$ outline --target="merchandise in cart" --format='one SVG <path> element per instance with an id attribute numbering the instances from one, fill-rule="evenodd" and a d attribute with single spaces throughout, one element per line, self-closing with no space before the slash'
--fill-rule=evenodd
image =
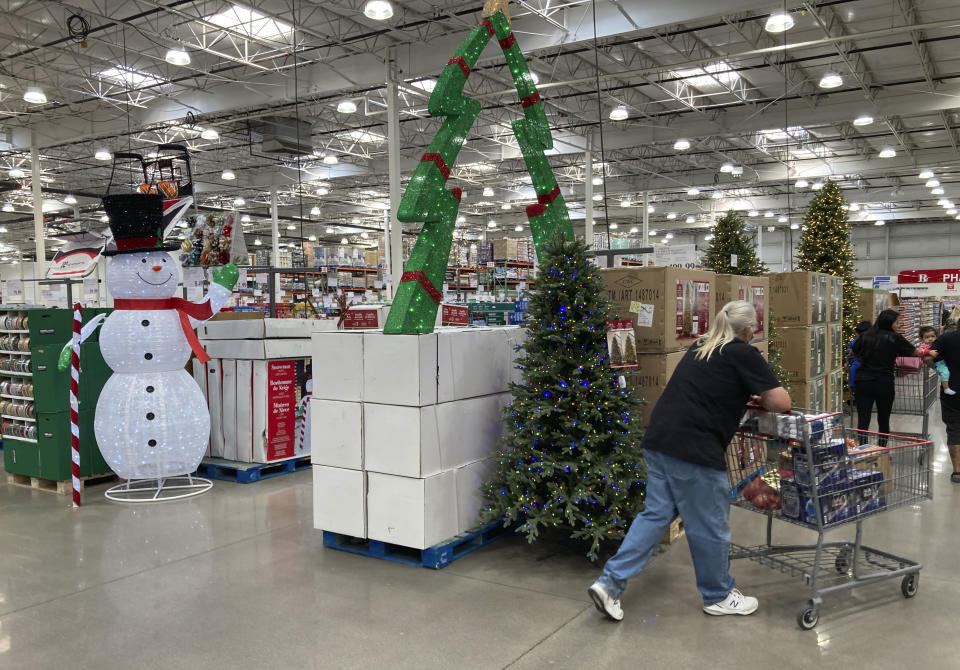
<path id="1" fill-rule="evenodd" d="M 940 385 L 940 380 L 935 370 L 924 364 L 921 358 L 905 358 L 898 361 L 909 363 L 905 365 L 898 365 L 895 369 L 895 393 L 892 414 L 918 416 L 922 417 L 921 433 L 898 432 L 903 435 L 925 439 L 929 438 L 929 413 L 931 407 L 938 396 Z M 910 365 L 914 360 L 918 364 Z"/>
<path id="2" fill-rule="evenodd" d="M 841 414 L 776 414 L 757 409 L 750 409 L 727 454 L 731 501 L 734 505 L 766 515 L 766 542 L 758 546 L 742 546 L 731 543 L 730 559 L 747 558 L 799 579 L 811 588 L 811 597 L 802 607 L 797 618 L 800 627 L 807 630 L 817 626 L 823 596 L 882 579 L 900 578 L 903 597 L 912 597 L 917 593 L 921 563 L 862 544 L 862 522 L 869 517 L 932 498 L 932 442 L 906 436 L 884 435 L 844 428 Z M 817 542 L 809 545 L 774 544 L 772 535 L 774 518 L 817 531 Z M 852 524 L 856 526 L 855 541 L 825 542 L 825 533 Z"/>

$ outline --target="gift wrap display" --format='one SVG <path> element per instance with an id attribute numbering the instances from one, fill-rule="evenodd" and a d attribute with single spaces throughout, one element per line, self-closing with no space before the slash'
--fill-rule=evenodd
<path id="1" fill-rule="evenodd" d="M 502 412 L 510 398 L 509 383 L 520 380 L 513 360 L 524 333 L 520 328 L 450 328 L 424 335 L 389 335 L 378 331 L 320 332 L 313 334 L 314 360 L 324 360 L 322 371 L 318 369 L 310 404 L 314 485 L 314 526 L 318 529 L 420 549 L 431 546 L 477 526 L 481 506 L 480 485 L 492 472 L 496 448 L 503 429 Z"/>

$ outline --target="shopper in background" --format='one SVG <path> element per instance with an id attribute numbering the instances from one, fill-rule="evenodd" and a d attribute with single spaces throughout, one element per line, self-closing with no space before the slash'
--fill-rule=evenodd
<path id="1" fill-rule="evenodd" d="M 899 315 L 894 309 L 885 309 L 880 313 L 875 324 L 858 337 L 853 349 L 853 355 L 861 360 L 856 373 L 855 398 L 858 416 L 858 430 L 869 430 L 874 403 L 877 407 L 878 432 L 885 434 L 890 432 L 889 420 L 893 405 L 895 393 L 894 383 L 896 358 L 903 356 L 918 356 L 919 352 L 912 344 L 896 331 Z M 930 355 L 937 356 L 936 350 L 930 350 Z"/>
<path id="2" fill-rule="evenodd" d="M 943 393 L 947 395 L 954 395 L 956 392 L 949 387 L 950 374 L 949 369 L 941 357 L 933 357 L 930 352 L 933 348 L 933 344 L 937 338 L 937 329 L 932 326 L 924 326 L 919 329 L 919 335 L 921 343 L 918 347 L 919 354 L 924 357 L 924 361 L 933 367 L 936 371 L 941 381 L 941 388 Z"/>
<path id="3" fill-rule="evenodd" d="M 952 463 L 951 482 L 960 484 L 960 394 L 948 395 L 941 391 L 940 401 L 942 421 L 945 425 L 949 453 Z M 932 345 L 932 349 L 937 351 L 951 373 L 951 380 L 957 380 L 960 373 L 960 330 L 954 329 L 941 335 Z M 960 386 L 956 381 L 950 381 L 951 386 Z"/>
<path id="4" fill-rule="evenodd" d="M 742 596 L 729 572 L 729 489 L 724 453 L 739 425 L 746 403 L 752 398 L 771 411 L 789 411 L 791 399 L 757 349 L 749 345 L 757 326 L 755 310 L 750 303 L 735 300 L 722 307 L 708 333 L 697 341 L 682 358 L 655 407 L 641 445 L 645 450 L 647 473 L 645 510 L 635 518 L 617 553 L 604 565 L 603 575 L 587 590 L 598 610 L 617 622 L 624 618 L 619 599 L 629 580 L 643 569 L 658 544 L 663 532 L 678 515 L 683 519 L 705 612 L 712 615 L 751 614 L 759 606 L 756 598 Z"/>
<path id="5" fill-rule="evenodd" d="M 847 357 L 849 364 L 849 383 L 852 390 L 855 386 L 856 372 L 860 364 L 860 359 L 853 355 L 853 349 L 857 342 L 859 337 L 871 327 L 870 321 L 860 321 L 855 328 L 856 337 L 848 344 L 847 351 Z"/>

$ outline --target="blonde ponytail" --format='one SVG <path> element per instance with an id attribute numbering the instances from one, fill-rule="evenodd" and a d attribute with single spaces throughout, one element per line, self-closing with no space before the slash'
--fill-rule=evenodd
<path id="1" fill-rule="evenodd" d="M 707 333 L 698 340 L 699 348 L 695 355 L 700 360 L 708 360 L 713 353 L 735 339 L 743 329 L 755 323 L 756 315 L 754 307 L 746 301 L 739 300 L 728 303 L 718 311 L 711 327 Z"/>

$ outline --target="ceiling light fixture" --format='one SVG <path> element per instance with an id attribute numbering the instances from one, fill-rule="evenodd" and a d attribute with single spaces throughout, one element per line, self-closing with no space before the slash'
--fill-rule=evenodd
<path id="1" fill-rule="evenodd" d="M 818 181 L 814 182 L 812 186 L 811 185 L 812 190 L 817 191 L 821 190 L 824 186 L 824 183 L 821 181 Z"/>
<path id="2" fill-rule="evenodd" d="M 364 7 L 364 14 L 367 18 L 378 21 L 384 21 L 390 19 L 394 13 L 391 3 L 386 0 L 368 0 Z"/>
<path id="3" fill-rule="evenodd" d="M 308 241 L 315 242 L 317 241 L 317 236 L 315 235 L 311 235 L 308 237 Z"/>
<path id="4" fill-rule="evenodd" d="M 321 187 L 317 189 L 316 189 L 315 193 L 319 196 L 325 196 L 329 193 L 329 189 L 325 187 Z"/>
<path id="5" fill-rule="evenodd" d="M 830 89 L 837 88 L 843 85 L 843 80 L 841 74 L 831 71 L 827 71 L 822 77 L 819 82 L 819 88 Z"/>
<path id="6" fill-rule="evenodd" d="M 228 169 L 224 169 L 221 175 L 221 179 L 227 181 L 231 181 L 236 179 L 236 175 L 232 170 Z"/>
<path id="7" fill-rule="evenodd" d="M 483 192 L 483 196 L 486 197 L 493 197 L 494 195 L 494 190 L 493 188 L 488 186 L 489 187 L 484 187 Z"/>
<path id="8" fill-rule="evenodd" d="M 790 13 L 782 12 L 775 12 L 770 14 L 765 23 L 765 31 L 772 33 L 779 33 L 787 31 L 794 27 L 794 19 Z"/>
<path id="9" fill-rule="evenodd" d="M 323 163 L 329 165 L 334 165 L 338 164 L 339 160 L 338 160 L 337 156 L 331 154 L 323 157 L 322 160 Z"/>
<path id="10" fill-rule="evenodd" d="M 668 233 L 663 237 L 666 239 L 673 239 L 674 237 L 673 233 Z"/>
<path id="11" fill-rule="evenodd" d="M 778 222 L 781 223 L 786 223 L 788 220 L 789 219 L 785 216 L 782 216 L 778 217 Z"/>
<path id="12" fill-rule="evenodd" d="M 596 186 L 598 186 L 602 184 L 604 179 L 600 176 L 594 176 L 592 179 L 592 184 Z"/>
<path id="13" fill-rule="evenodd" d="M 457 222 L 457 223 L 462 224 L 466 222 L 466 217 L 461 215 L 461 216 L 458 217 Z"/>
<path id="14" fill-rule="evenodd" d="M 609 117 L 612 121 L 622 121 L 627 119 L 629 115 L 627 108 L 623 105 L 620 105 L 611 110 Z"/>
<path id="15" fill-rule="evenodd" d="M 516 225 L 514 229 L 516 233 L 517 232 L 522 232 L 523 230 L 523 226 L 521 225 Z"/>
<path id="16" fill-rule="evenodd" d="M 593 195 L 592 198 L 593 201 L 598 202 L 603 200 L 603 195 L 598 193 Z"/>
<path id="17" fill-rule="evenodd" d="M 24 177 L 25 173 L 22 169 L 18 168 L 13 168 L 8 171 L 8 176 L 13 179 L 19 179 Z"/>
<path id="18" fill-rule="evenodd" d="M 509 202 L 505 202 L 501 205 L 501 209 L 506 211 L 507 210 L 512 210 L 512 206 Z"/>
<path id="19" fill-rule="evenodd" d="M 320 209 L 318 206 L 314 206 L 309 213 L 313 216 L 319 216 L 320 214 Z"/>
<path id="20" fill-rule="evenodd" d="M 677 151 L 685 151 L 689 149 L 691 145 L 690 141 L 686 139 L 681 138 L 676 140 L 673 145 L 673 149 Z"/>
<path id="21" fill-rule="evenodd" d="M 711 195 L 712 200 L 713 199 L 720 199 L 724 196 L 723 195 L 722 191 L 718 190 L 715 190 Z"/>
<path id="22" fill-rule="evenodd" d="M 790 229 L 792 230 L 796 230 L 800 228 L 800 226 L 798 223 L 794 223 L 790 225 Z"/>
<path id="23" fill-rule="evenodd" d="M 861 206 L 857 203 L 851 203 L 849 207 L 849 211 L 858 212 Z"/>
<path id="24" fill-rule="evenodd" d="M 648 205 L 647 210 L 647 212 L 652 214 L 653 213 L 656 211 L 654 206 L 652 205 Z"/>
<path id="25" fill-rule="evenodd" d="M 648 232 L 648 236 L 653 237 L 654 237 L 658 234 L 656 230 L 649 230 Z"/>
<path id="26" fill-rule="evenodd" d="M 610 230 L 614 230 L 618 229 L 618 224 L 614 222 L 609 224 L 609 228 Z"/>
<path id="27" fill-rule="evenodd" d="M 15 210 L 14 205 L 8 202 L 3 204 L 2 209 L 3 212 L 8 212 L 6 213 L 14 212 Z"/>
<path id="28" fill-rule="evenodd" d="M 364 231 L 360 233 L 360 237 L 363 239 L 368 239 L 369 235 L 366 231 Z"/>
<path id="29" fill-rule="evenodd" d="M 709 234 L 705 235 L 705 241 L 710 241 L 714 239 L 715 235 L 711 233 L 707 233 Z"/>
<path id="30" fill-rule="evenodd" d="M 748 211 L 748 217 L 755 217 L 759 215 L 758 211 L 754 209 L 752 209 Z"/>
<path id="31" fill-rule="evenodd" d="M 77 204 L 77 199 L 72 195 L 67 195 L 63 200 L 64 203 L 68 205 L 73 205 Z"/>
<path id="32" fill-rule="evenodd" d="M 933 195 L 942 195 L 944 194 L 944 190 L 942 187 L 932 188 L 931 193 Z"/>
<path id="33" fill-rule="evenodd" d="M 25 91 L 23 97 L 24 101 L 31 104 L 44 104 L 47 102 L 47 98 L 43 90 L 38 87 L 28 87 Z"/>
<path id="34" fill-rule="evenodd" d="M 620 206 L 624 208 L 630 208 L 632 204 L 630 200 L 628 199 L 624 199 L 620 201 Z"/>
<path id="35" fill-rule="evenodd" d="M 673 220 L 677 218 L 677 213 L 675 212 L 670 212 L 666 215 L 668 220 Z"/>
<path id="36" fill-rule="evenodd" d="M 688 224 L 692 224 L 696 222 L 696 217 L 693 215 L 688 215 L 684 221 Z"/>
<path id="37" fill-rule="evenodd" d="M 687 195 L 691 196 L 695 196 L 699 195 L 700 191 L 698 187 L 692 187 L 687 190 Z"/>
<path id="38" fill-rule="evenodd" d="M 190 64 L 191 58 L 189 53 L 181 46 L 171 48 L 166 52 L 165 61 L 172 65 L 179 66 L 185 66 Z"/>
<path id="39" fill-rule="evenodd" d="M 250 223 L 251 221 L 251 217 L 247 214 L 243 214 L 240 219 L 241 223 Z"/>
<path id="40" fill-rule="evenodd" d="M 100 217 L 100 221 L 103 223 L 109 223 L 109 216 L 105 215 L 104 215 Z"/>
<path id="41" fill-rule="evenodd" d="M 352 114 L 357 111 L 357 107 L 356 103 L 351 100 L 342 100 L 337 106 L 337 112 L 343 114 Z"/>
<path id="42" fill-rule="evenodd" d="M 921 171 L 917 178 L 921 179 L 930 179 L 934 177 L 934 172 L 928 169 L 924 169 L 926 170 Z"/>
<path id="43" fill-rule="evenodd" d="M 242 197 L 236 197 L 233 201 L 233 205 L 236 207 L 241 207 L 245 205 L 246 203 L 244 198 Z"/>
<path id="44" fill-rule="evenodd" d="M 946 210 L 946 214 L 951 216 L 956 215 L 958 211 L 955 207 L 952 207 Z"/>
<path id="45" fill-rule="evenodd" d="M 885 225 L 885 221 L 881 220 L 876 220 L 874 223 L 875 226 L 881 226 Z"/>
<path id="46" fill-rule="evenodd" d="M 932 178 L 925 182 L 925 186 L 929 188 L 935 188 L 941 185 L 938 179 Z"/>
<path id="47" fill-rule="evenodd" d="M 721 173 L 730 173 L 733 171 L 734 167 L 731 162 L 724 162 L 719 169 Z"/>
<path id="48" fill-rule="evenodd" d="M 635 226 L 633 228 L 632 226 L 629 232 L 632 234 L 636 234 L 639 233 L 639 228 Z"/>
<path id="49" fill-rule="evenodd" d="M 764 213 L 764 217 L 767 218 L 771 218 L 775 215 L 774 214 L 773 212 L 768 210 Z"/>
<path id="50" fill-rule="evenodd" d="M 296 230 L 296 225 L 294 224 L 288 224 L 286 228 L 288 229 L 286 230 Z"/>
<path id="51" fill-rule="evenodd" d="M 497 224 L 496 221 L 492 220 L 490 220 L 487 225 L 489 229 L 490 228 L 496 228 Z"/>
<path id="52" fill-rule="evenodd" d="M 348 238 L 345 237 L 340 239 L 340 244 L 345 245 L 349 243 L 349 242 Z"/>
<path id="53" fill-rule="evenodd" d="M 776 230 L 775 226 L 771 225 L 767 227 L 767 231 L 769 232 L 773 232 Z"/>
<path id="54" fill-rule="evenodd" d="M 897 153 L 893 148 L 889 146 L 882 149 L 878 154 L 880 158 L 891 158 L 896 157 Z"/>
<path id="55" fill-rule="evenodd" d="M 96 151 L 94 156 L 96 160 L 105 161 L 109 161 L 112 157 L 111 153 L 107 150 L 102 148 Z"/>
<path id="56" fill-rule="evenodd" d="M 808 180 L 804 179 L 798 179 L 795 184 L 796 189 L 797 188 L 806 188 L 809 184 Z"/>
<path id="57" fill-rule="evenodd" d="M 200 135 L 201 139 L 211 141 L 215 141 L 219 139 L 219 134 L 217 130 L 213 128 L 206 128 L 201 131 Z"/>
<path id="58" fill-rule="evenodd" d="M 328 226 L 325 230 L 326 234 L 332 234 L 335 232 L 334 228 Z"/>
<path id="59" fill-rule="evenodd" d="M 874 120 L 872 116 L 866 114 L 862 114 L 854 119 L 852 123 L 855 126 L 864 126 L 872 124 Z"/>

